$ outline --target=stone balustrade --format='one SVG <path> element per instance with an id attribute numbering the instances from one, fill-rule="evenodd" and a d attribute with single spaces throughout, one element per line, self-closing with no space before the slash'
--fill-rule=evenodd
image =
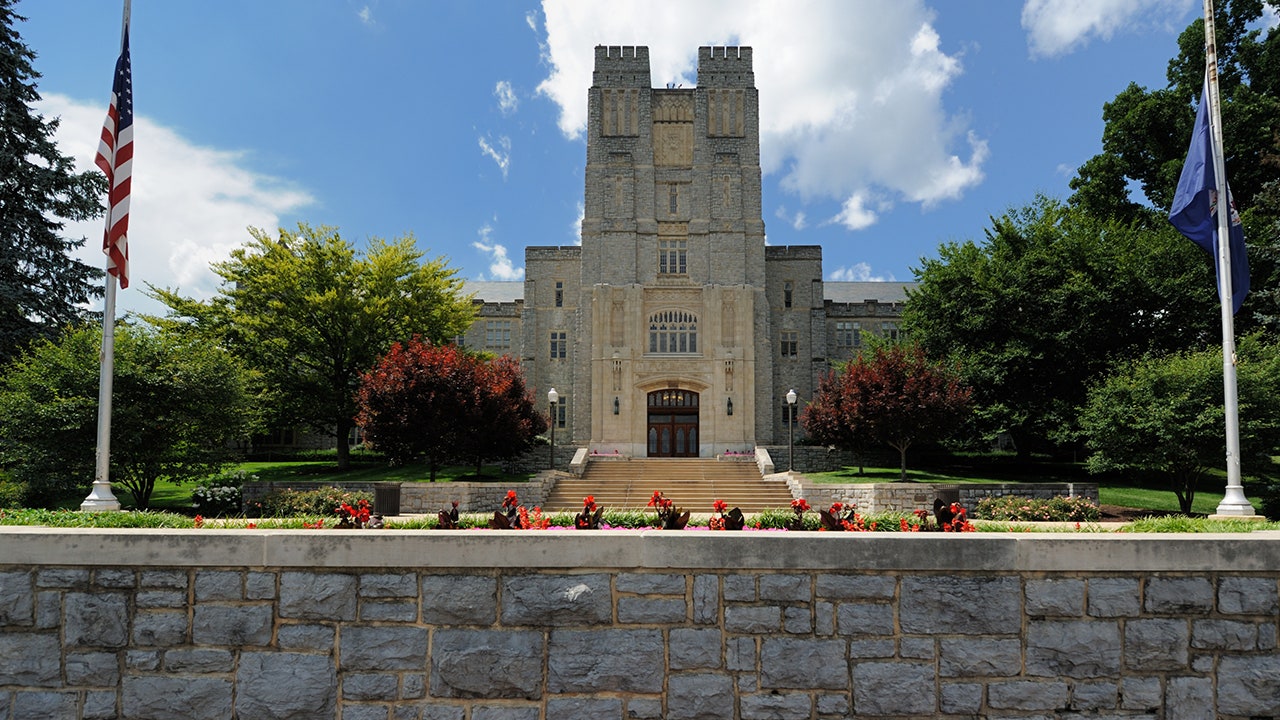
<path id="1" fill-rule="evenodd" d="M 0 531 L 0 718 L 324 718 L 398 720 L 656 718 L 1041 717 L 1272 717 L 1280 715 L 1280 532 L 1239 535 L 1160 535 L 884 534 L 658 531 L 496 531 L 59 530 L 9 527 Z"/>

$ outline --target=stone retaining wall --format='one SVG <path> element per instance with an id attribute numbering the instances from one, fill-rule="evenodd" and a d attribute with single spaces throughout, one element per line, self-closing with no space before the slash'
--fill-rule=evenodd
<path id="1" fill-rule="evenodd" d="M 825 533 L 370 531 L 107 531 L 0 528 L 0 718 L 39 718 L 270 718 L 416 720 L 727 718 L 746 720 L 867 717 L 1242 718 L 1280 716 L 1280 532 L 1228 536 L 1018 535 L 862 535 Z"/>
<path id="2" fill-rule="evenodd" d="M 1097 483 L 1017 483 L 995 484 L 894 483 L 842 484 L 814 484 L 792 476 L 787 482 L 794 497 L 804 497 L 814 508 L 827 508 L 832 502 L 853 503 L 862 513 L 897 512 L 911 512 L 917 509 L 932 510 L 934 498 L 963 505 L 973 518 L 977 503 L 985 498 L 1011 496 L 1040 499 L 1049 499 L 1055 497 L 1082 497 L 1097 504 L 1099 500 Z"/>

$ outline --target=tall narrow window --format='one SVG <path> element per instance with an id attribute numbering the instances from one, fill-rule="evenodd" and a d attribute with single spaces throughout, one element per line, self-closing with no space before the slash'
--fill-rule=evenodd
<path id="1" fill-rule="evenodd" d="M 901 333 L 896 323 L 885 322 L 881 324 L 881 332 L 883 336 L 895 341 L 900 339 Z"/>
<path id="2" fill-rule="evenodd" d="M 565 397 L 561 396 L 558 400 L 555 407 L 555 423 L 557 428 L 566 428 L 567 416 L 566 410 L 567 406 L 567 400 Z"/>
<path id="3" fill-rule="evenodd" d="M 508 320 L 500 320 L 496 321 L 486 321 L 485 332 L 485 348 L 489 350 L 503 351 L 511 349 L 511 330 L 512 322 Z"/>
<path id="4" fill-rule="evenodd" d="M 782 358 L 794 358 L 798 357 L 798 337 L 796 331 L 783 331 L 781 334 L 781 343 L 780 350 Z"/>
<path id="5" fill-rule="evenodd" d="M 793 282 L 787 280 L 784 284 L 784 308 L 791 308 L 793 305 L 793 295 L 794 287 Z"/>
<path id="6" fill-rule="evenodd" d="M 860 346 L 860 336 L 861 330 L 859 322 L 851 321 L 836 321 L 836 329 L 835 340 L 837 348 L 845 350 L 855 348 Z"/>
<path id="7" fill-rule="evenodd" d="M 662 275 L 687 275 L 687 240 L 659 239 L 658 273 Z"/>
<path id="8" fill-rule="evenodd" d="M 552 332 L 550 339 L 550 358 L 553 360 L 567 358 L 567 332 Z"/>
<path id="9" fill-rule="evenodd" d="M 669 214 L 673 216 L 678 214 L 679 203 L 678 200 L 678 185 L 673 183 L 668 185 Z"/>
<path id="10" fill-rule="evenodd" d="M 563 307 L 564 285 L 563 281 L 556 281 L 555 285 L 554 307 Z"/>

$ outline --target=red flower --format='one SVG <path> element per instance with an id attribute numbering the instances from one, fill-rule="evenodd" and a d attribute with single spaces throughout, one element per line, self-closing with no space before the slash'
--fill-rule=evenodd
<path id="1" fill-rule="evenodd" d="M 791 506 L 794 511 L 798 513 L 802 513 L 811 509 L 805 498 L 792 499 Z"/>
<path id="2" fill-rule="evenodd" d="M 504 509 L 515 508 L 518 504 L 517 493 L 513 490 L 509 490 L 506 495 L 505 499 L 503 501 L 502 506 Z"/>
<path id="3" fill-rule="evenodd" d="M 719 513 L 724 513 L 727 508 L 727 504 L 723 501 L 718 499 L 713 502 L 713 508 L 714 512 Z"/>
<path id="4" fill-rule="evenodd" d="M 256 523 L 251 522 L 246 525 L 247 530 L 248 529 L 256 529 L 257 527 Z"/>
<path id="5" fill-rule="evenodd" d="M 829 513 L 833 515 L 837 514 L 842 511 L 843 507 L 844 507 L 843 503 L 836 501 L 838 502 L 833 502 L 829 509 Z"/>
<path id="6" fill-rule="evenodd" d="M 203 527 L 204 519 L 202 515 L 197 514 L 194 518 L 194 528 L 199 528 Z"/>
<path id="7" fill-rule="evenodd" d="M 661 491 L 655 491 L 651 499 L 647 504 L 647 506 L 658 507 L 662 505 L 663 496 Z"/>
<path id="8" fill-rule="evenodd" d="M 587 495 L 583 501 L 585 510 L 589 512 L 594 511 L 596 506 L 595 500 L 593 495 Z"/>

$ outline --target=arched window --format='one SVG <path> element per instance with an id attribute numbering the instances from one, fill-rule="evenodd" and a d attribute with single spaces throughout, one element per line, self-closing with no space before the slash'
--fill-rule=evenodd
<path id="1" fill-rule="evenodd" d="M 653 314 L 649 319 L 649 353 L 697 353 L 697 319 L 694 314 L 679 310 L 664 310 Z"/>

